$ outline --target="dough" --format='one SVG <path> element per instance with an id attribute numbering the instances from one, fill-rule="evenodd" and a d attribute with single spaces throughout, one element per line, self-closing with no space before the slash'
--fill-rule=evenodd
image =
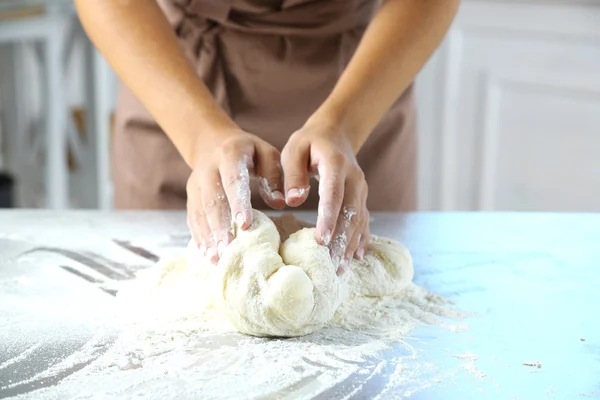
<path id="1" fill-rule="evenodd" d="M 342 303 L 356 297 L 379 297 L 400 295 L 413 279 L 412 259 L 406 248 L 393 240 L 373 236 L 363 261 L 351 260 L 349 271 L 338 277 L 327 247 L 319 245 L 315 239 L 315 229 L 289 215 L 272 220 L 261 212 L 253 210 L 253 225 L 245 231 L 239 230 L 234 226 L 235 239 L 226 249 L 217 265 L 210 264 L 191 242 L 184 257 L 160 262 L 154 267 L 141 273 L 131 287 L 120 292 L 118 296 L 129 309 L 134 308 L 137 318 L 143 314 L 164 320 L 192 319 L 208 313 L 218 319 L 223 317 L 239 331 L 253 336 L 288 337 L 305 335 L 327 326 Z"/>

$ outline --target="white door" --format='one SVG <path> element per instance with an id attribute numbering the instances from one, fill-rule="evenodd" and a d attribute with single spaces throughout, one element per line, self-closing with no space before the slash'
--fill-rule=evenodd
<path id="1" fill-rule="evenodd" d="M 600 4 L 574 1 L 534 1 L 528 2 L 463 0 L 459 14 L 444 44 L 435 55 L 417 80 L 417 89 L 420 114 L 420 205 L 422 209 L 477 210 L 600 211 Z"/>

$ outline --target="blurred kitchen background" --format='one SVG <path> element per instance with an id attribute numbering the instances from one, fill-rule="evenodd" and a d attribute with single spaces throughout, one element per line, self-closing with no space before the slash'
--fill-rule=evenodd
<path id="1" fill-rule="evenodd" d="M 420 132 L 419 207 L 423 210 L 600 211 L 600 0 L 463 0 L 459 14 L 445 41 L 417 79 Z M 117 81 L 110 68 L 90 44 L 77 19 L 71 1 L 53 0 L 0 0 L 0 206 L 61 209 L 70 208 L 112 209 L 110 157 L 111 125 Z"/>

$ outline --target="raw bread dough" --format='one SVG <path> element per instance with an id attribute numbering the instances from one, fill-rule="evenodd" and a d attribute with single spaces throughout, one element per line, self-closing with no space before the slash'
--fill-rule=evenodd
<path id="1" fill-rule="evenodd" d="M 215 316 L 224 317 L 239 331 L 250 335 L 288 337 L 306 335 L 323 327 L 331 320 L 339 306 L 350 297 L 379 297 L 400 295 L 411 282 L 413 277 L 412 259 L 406 248 L 393 240 L 373 236 L 363 261 L 352 260 L 348 271 L 341 276 L 337 275 L 327 247 L 319 245 L 315 239 L 315 229 L 288 215 L 272 220 L 264 214 L 254 210 L 252 227 L 244 231 L 234 228 L 236 237 L 226 249 L 217 265 L 212 264 L 202 256 L 195 246 L 190 243 L 183 258 L 160 262 L 154 267 L 140 274 L 131 287 L 118 293 L 123 305 L 135 309 L 136 316 L 145 311 L 154 318 L 169 320 L 191 319 L 200 314 L 211 313 Z"/>

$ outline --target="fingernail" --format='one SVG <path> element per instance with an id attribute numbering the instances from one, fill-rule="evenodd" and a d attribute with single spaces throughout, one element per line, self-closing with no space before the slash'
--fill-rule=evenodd
<path id="1" fill-rule="evenodd" d="M 287 193 L 287 198 L 288 200 L 291 198 L 300 198 L 305 196 L 308 191 L 308 188 L 291 188 Z"/>
<path id="2" fill-rule="evenodd" d="M 207 249 L 207 256 L 212 263 L 216 263 L 218 260 L 218 256 L 217 249 L 213 246 Z"/>
<path id="3" fill-rule="evenodd" d="M 355 253 L 357 257 L 359 260 L 363 260 L 364 256 L 364 248 L 360 248 L 355 252 L 357 253 Z"/>
<path id="4" fill-rule="evenodd" d="M 237 213 L 236 218 L 236 222 L 238 226 L 238 228 L 242 228 L 243 225 L 245 221 L 243 216 L 242 213 Z"/>
<path id="5" fill-rule="evenodd" d="M 291 188 L 287 193 L 287 198 L 288 200 L 291 198 L 296 198 L 300 196 L 300 191 L 296 188 Z"/>
<path id="6" fill-rule="evenodd" d="M 336 275 L 339 276 L 343 275 L 346 271 L 343 267 L 339 267 L 336 271 Z"/>
<path id="7" fill-rule="evenodd" d="M 217 246 L 218 252 L 219 259 L 220 258 L 225 250 L 226 247 L 225 244 L 221 241 L 220 240 Z"/>
<path id="8" fill-rule="evenodd" d="M 278 191 L 273 191 L 272 194 L 272 198 L 275 200 L 285 200 L 285 198 L 282 192 Z"/>
<path id="9" fill-rule="evenodd" d="M 321 240 L 325 246 L 328 246 L 330 244 L 331 240 L 331 232 L 330 230 L 326 230 L 324 234 L 321 236 Z"/>

